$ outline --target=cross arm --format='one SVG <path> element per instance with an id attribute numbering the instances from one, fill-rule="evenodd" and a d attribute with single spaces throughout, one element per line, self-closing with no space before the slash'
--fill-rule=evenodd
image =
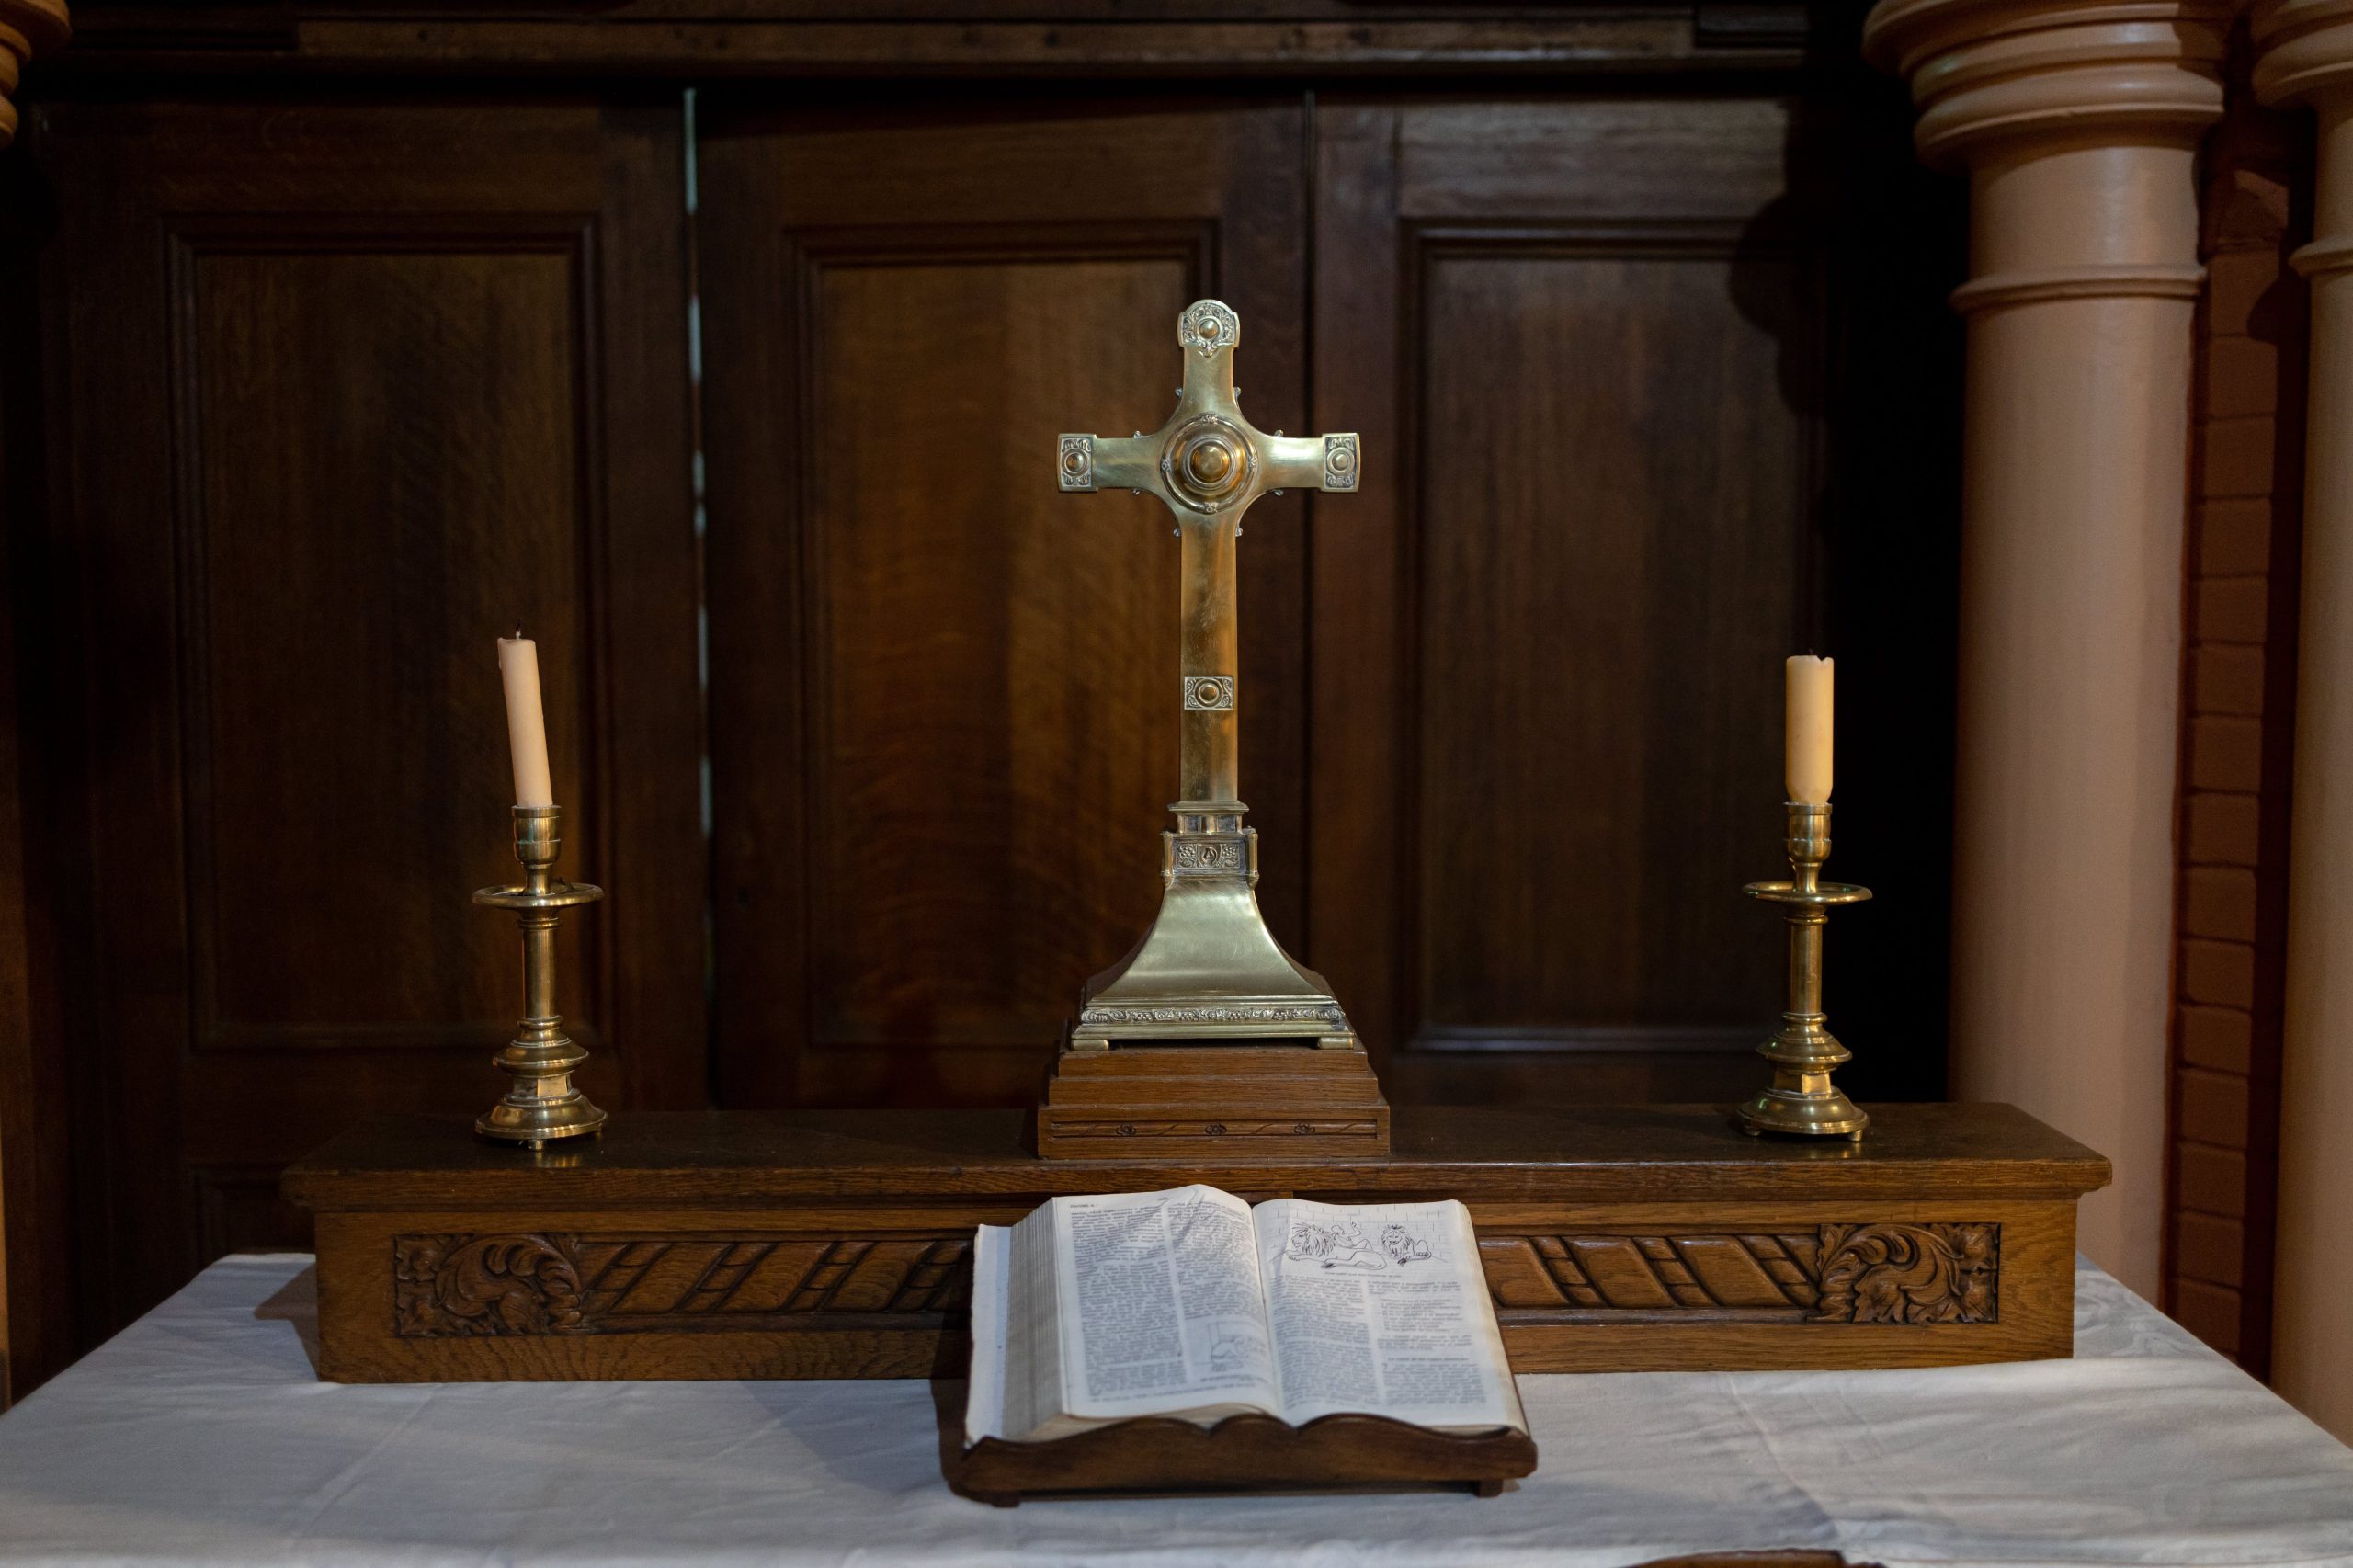
<path id="1" fill-rule="evenodd" d="M 1246 492 L 1220 505 L 1244 504 L 1267 491 L 1294 489 L 1352 493 L 1358 486 L 1358 439 L 1354 432 L 1298 438 L 1267 436 L 1236 422 L 1232 427 L 1256 459 L 1246 468 Z M 1109 438 L 1081 433 L 1064 433 L 1059 438 L 1057 479 L 1063 492 L 1085 493 L 1127 488 L 1152 494 L 1176 506 L 1162 461 L 1170 440 L 1165 432 L 1141 437 Z"/>
<path id="2" fill-rule="evenodd" d="M 1358 436 L 1352 432 L 1300 438 L 1256 436 L 1256 440 L 1264 451 L 1262 489 L 1311 489 L 1330 492 L 1350 492 L 1358 489 Z"/>
<path id="3" fill-rule="evenodd" d="M 1142 489 L 1158 495 L 1162 492 L 1159 460 L 1160 439 L 1157 436 L 1120 438 L 1066 433 L 1059 437 L 1058 483 L 1064 492 L 1092 492 L 1099 490 Z"/>

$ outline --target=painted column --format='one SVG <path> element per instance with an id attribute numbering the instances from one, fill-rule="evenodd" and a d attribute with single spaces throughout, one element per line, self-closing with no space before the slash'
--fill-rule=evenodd
<path id="1" fill-rule="evenodd" d="M 2040 0 L 1881 0 L 1865 25 L 1866 53 L 1907 78 L 1922 112 L 1915 141 L 1925 161 L 1971 176 L 1971 278 L 1953 298 L 1967 319 L 1968 348 L 1957 750 L 1951 1088 L 1957 1098 L 2013 1101 L 2113 1159 L 2116 1185 L 2082 1203 L 2080 1246 L 2143 1295 L 2157 1294 L 2161 1249 L 2181 675 L 2183 551 L 2194 302 L 2200 288 L 2195 148 L 2223 107 L 2220 70 L 2230 6 L 2211 0 L 2052 6 Z"/>
<path id="2" fill-rule="evenodd" d="M 2307 460 L 2303 525 L 2280 1114 L 2272 1381 L 2276 1389 L 2339 1437 L 2353 1442 L 2353 1259 L 2335 1226 L 2353 1207 L 2353 1164 L 2346 1131 L 2353 1121 L 2353 0 L 2268 0 L 2254 10 L 2256 93 L 2268 103 L 2310 105 L 2319 117 L 2313 238 L 2293 259 L 2311 285 Z"/>

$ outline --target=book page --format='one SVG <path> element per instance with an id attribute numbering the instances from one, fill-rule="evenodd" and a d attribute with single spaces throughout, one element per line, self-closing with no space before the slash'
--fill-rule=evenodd
<path id="1" fill-rule="evenodd" d="M 1429 1426 L 1486 1429 L 1524 1425 L 1467 1210 L 1460 1202 L 1351 1206 L 1280 1199 L 1258 1206 L 1254 1221 L 1286 1420 L 1296 1426 L 1336 1411 L 1364 1412 Z"/>
<path id="2" fill-rule="evenodd" d="M 1061 1415 L 1063 1395 L 1053 1260 L 1053 1228 L 1048 1210 L 1041 1207 L 1004 1233 L 1006 1314 L 1002 1436 L 1021 1439 Z"/>
<path id="3" fill-rule="evenodd" d="M 1276 1411 L 1275 1374 L 1248 1207 L 1236 1198 L 1206 1186 L 1164 1191 L 1052 1199 L 1057 1306 L 1062 1326 L 1062 1394 L 1069 1415 L 1099 1419 L 1175 1411 L 1209 1420 L 1229 1408 Z"/>
<path id="4" fill-rule="evenodd" d="M 986 1437 L 1005 1436 L 1010 1313 L 1008 1257 L 1011 1232 L 1007 1227 L 983 1225 L 976 1228 L 971 1312 L 972 1355 L 968 1374 L 968 1398 L 964 1441 L 968 1447 Z"/>

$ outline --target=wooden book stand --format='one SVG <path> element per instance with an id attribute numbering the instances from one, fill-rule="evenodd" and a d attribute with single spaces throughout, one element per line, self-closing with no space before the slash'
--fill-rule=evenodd
<path id="1" fill-rule="evenodd" d="M 1015 1506 L 1026 1496 L 1082 1494 L 1399 1487 L 1405 1485 L 1469 1486 L 1481 1496 L 1496 1496 L 1505 1483 L 1533 1472 L 1539 1454 L 1530 1436 L 1509 1428 L 1477 1434 L 1443 1433 L 1370 1415 L 1335 1414 L 1295 1428 L 1269 1415 L 1232 1415 L 1211 1428 L 1171 1417 L 1137 1418 L 1051 1440 L 1026 1443 L 989 1437 L 962 1450 L 951 1481 L 965 1495 L 1000 1506 Z"/>

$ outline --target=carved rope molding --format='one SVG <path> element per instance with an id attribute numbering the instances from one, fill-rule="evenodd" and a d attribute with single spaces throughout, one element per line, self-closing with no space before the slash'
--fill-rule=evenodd
<path id="1" fill-rule="evenodd" d="M 1823 1224 L 1808 1232 L 1765 1233 L 1483 1235 L 1480 1243 L 1491 1289 L 1499 1307 L 1621 1321 L 1630 1314 L 1728 1316 L 1758 1321 L 1893 1324 L 1988 1324 L 1997 1321 L 2000 1226 L 1995 1223 Z"/>
<path id="2" fill-rule="evenodd" d="M 0 147 L 12 141 L 18 124 L 18 112 L 11 100 L 17 88 L 23 65 L 36 55 L 63 46 L 72 29 L 64 0 L 0 0 Z"/>
<path id="3" fill-rule="evenodd" d="M 881 1325 L 896 1317 L 908 1327 L 946 1326 L 970 1305 L 970 1237 L 962 1235 L 814 1238 L 768 1235 L 672 1237 L 533 1233 L 482 1235 L 410 1234 L 392 1240 L 393 1332 L 401 1338 L 559 1335 L 643 1332 L 739 1332 Z M 1491 1291 L 1499 1309 L 1546 1318 L 1602 1322 L 1667 1318 L 1855 1324 L 1973 1324 L 1997 1322 L 2000 1226 L 1993 1223 L 1845 1223 L 1779 1233 L 1484 1234 L 1480 1245 Z"/>
<path id="4" fill-rule="evenodd" d="M 816 1314 L 917 1315 L 916 1327 L 937 1323 L 969 1305 L 969 1234 L 864 1238 L 624 1236 L 535 1233 L 494 1235 L 405 1234 L 393 1239 L 393 1330 L 399 1337 L 420 1338 L 761 1329 L 807 1325 Z"/>

